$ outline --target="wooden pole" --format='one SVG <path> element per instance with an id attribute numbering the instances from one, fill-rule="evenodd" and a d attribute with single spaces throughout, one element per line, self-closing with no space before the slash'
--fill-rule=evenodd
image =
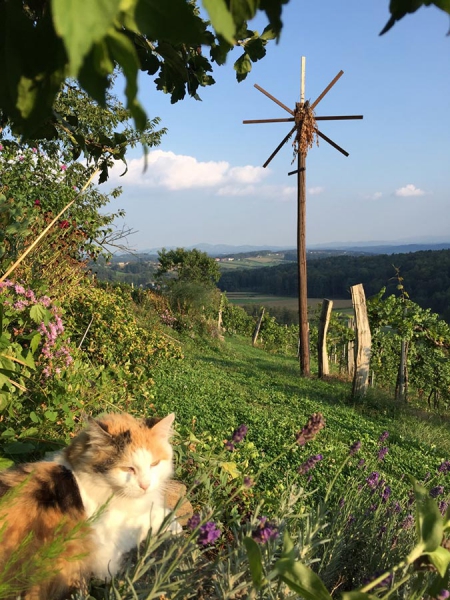
<path id="1" fill-rule="evenodd" d="M 306 256 L 306 179 L 305 174 L 306 154 L 302 152 L 298 152 L 298 171 L 297 176 L 298 198 L 297 250 L 298 262 L 299 302 L 299 347 L 300 369 L 302 375 L 306 377 L 310 376 L 309 334 L 307 296 L 307 279 Z"/>
<path id="2" fill-rule="evenodd" d="M 326 338 L 333 305 L 333 300 L 325 299 L 324 298 L 319 322 L 318 341 L 318 376 L 321 378 L 329 374 L 329 364 L 326 343 Z"/>
<path id="3" fill-rule="evenodd" d="M 259 333 L 263 319 L 265 311 L 265 307 L 262 307 L 260 315 L 256 325 L 254 331 L 252 338 L 252 346 L 255 346 L 256 344 Z"/>
<path id="4" fill-rule="evenodd" d="M 357 398 L 365 395 L 368 385 L 371 348 L 371 334 L 369 325 L 365 295 L 362 283 L 350 287 L 351 291 L 352 301 L 355 313 L 356 346 L 355 361 L 355 370 L 353 384 L 352 395 Z"/>

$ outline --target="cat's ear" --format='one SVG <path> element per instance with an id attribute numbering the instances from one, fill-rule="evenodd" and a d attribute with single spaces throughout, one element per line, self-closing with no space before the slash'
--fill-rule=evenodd
<path id="1" fill-rule="evenodd" d="M 102 422 L 100 418 L 97 420 L 91 417 L 89 419 L 89 437 L 91 442 L 100 443 L 110 443 L 112 439 L 112 435 L 109 433 L 109 429 L 107 423 Z"/>
<path id="2" fill-rule="evenodd" d="M 151 428 L 152 433 L 158 436 L 158 437 L 169 438 L 173 433 L 172 425 L 175 419 L 175 415 L 176 414 L 172 413 L 167 416 L 163 418 L 153 425 Z"/>

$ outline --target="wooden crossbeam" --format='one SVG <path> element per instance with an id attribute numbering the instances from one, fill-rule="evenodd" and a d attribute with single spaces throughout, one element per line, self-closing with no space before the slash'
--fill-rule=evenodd
<path id="1" fill-rule="evenodd" d="M 263 165 L 265 169 L 271 161 L 279 151 L 282 147 L 288 140 L 296 129 L 298 125 L 294 125 L 294 126 L 291 130 L 285 137 L 282 141 L 274 151 Z"/>
<path id="2" fill-rule="evenodd" d="M 337 75 L 323 91 L 318 97 L 311 105 L 311 109 L 314 109 L 317 105 L 330 90 L 340 78 L 340 77 L 345 73 L 341 70 Z"/>
<path id="3" fill-rule="evenodd" d="M 347 152 L 333 141 L 324 134 L 321 132 L 316 128 L 315 129 L 316 134 L 326 141 L 332 146 L 339 151 L 348 158 L 349 154 L 348 152 Z"/>
<path id="4" fill-rule="evenodd" d="M 257 84 L 254 84 L 254 87 L 257 89 L 277 104 L 292 115 L 293 116 L 294 116 L 294 112 L 269 93 Z"/>
<path id="5" fill-rule="evenodd" d="M 245 120 L 244 119 L 243 124 L 249 124 L 268 123 L 275 123 L 290 122 L 294 122 L 295 118 L 286 118 L 284 119 L 273 119 L 253 120 Z"/>
<path id="6" fill-rule="evenodd" d="M 350 120 L 363 119 L 363 115 L 350 115 L 346 116 L 316 116 L 315 119 L 316 121 L 321 120 Z"/>

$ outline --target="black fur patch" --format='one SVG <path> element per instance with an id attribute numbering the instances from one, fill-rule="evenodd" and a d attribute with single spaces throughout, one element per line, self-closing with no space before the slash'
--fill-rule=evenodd
<path id="1" fill-rule="evenodd" d="M 147 428 L 151 428 L 163 419 L 160 418 L 158 417 L 152 417 L 144 419 L 144 423 Z"/>
<path id="2" fill-rule="evenodd" d="M 131 441 L 131 434 L 130 430 L 126 430 L 116 435 L 112 435 L 112 443 L 117 451 L 118 452 L 122 452 L 125 448 Z"/>
<path id="3" fill-rule="evenodd" d="M 111 457 L 99 463 L 93 465 L 93 468 L 94 472 L 101 474 L 105 473 L 111 469 L 114 465 L 116 462 L 117 456 L 113 457 Z"/>
<path id="4" fill-rule="evenodd" d="M 62 465 L 57 465 L 50 470 L 48 480 L 39 479 L 37 488 L 34 493 L 34 497 L 38 505 L 44 509 L 57 508 L 64 513 L 74 510 L 83 512 L 84 508 L 78 486 L 72 472 Z"/>

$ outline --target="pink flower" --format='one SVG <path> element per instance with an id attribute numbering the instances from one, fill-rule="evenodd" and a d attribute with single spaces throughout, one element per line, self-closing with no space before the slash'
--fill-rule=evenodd
<path id="1" fill-rule="evenodd" d="M 59 227 L 63 229 L 65 229 L 69 227 L 70 225 L 69 221 L 67 220 L 63 220 L 59 222 Z"/>
<path id="2" fill-rule="evenodd" d="M 41 206 L 41 201 L 38 199 L 37 198 L 34 202 L 34 205 L 37 206 Z"/>
<path id="3" fill-rule="evenodd" d="M 0 144 L 0 150 L 1 152 L 4 148 L 2 144 Z"/>
<path id="4" fill-rule="evenodd" d="M 32 148 L 32 151 L 35 155 L 37 152 L 37 148 Z"/>
<path id="5" fill-rule="evenodd" d="M 61 170 L 64 171 L 68 168 L 67 167 L 64 163 L 62 166 L 61 164 Z"/>
<path id="6" fill-rule="evenodd" d="M 19 156 L 19 161 L 22 162 L 24 161 L 24 156 Z"/>
<path id="7" fill-rule="evenodd" d="M 14 287 L 16 294 L 25 294 L 25 289 L 22 285 L 18 284 L 17 283 Z"/>

